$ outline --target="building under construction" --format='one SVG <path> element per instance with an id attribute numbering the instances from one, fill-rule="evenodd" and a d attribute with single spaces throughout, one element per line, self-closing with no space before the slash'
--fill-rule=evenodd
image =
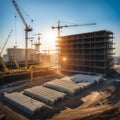
<path id="1" fill-rule="evenodd" d="M 110 73 L 111 69 L 113 65 L 113 34 L 111 31 L 101 30 L 102 31 L 98 31 L 92 32 L 79 34 L 73 35 L 64 36 L 60 36 L 59 40 L 57 42 L 58 52 L 58 56 L 59 68 L 63 71 L 68 71 L 82 73 L 86 73 L 101 74 L 105 75 L 109 73 Z"/>

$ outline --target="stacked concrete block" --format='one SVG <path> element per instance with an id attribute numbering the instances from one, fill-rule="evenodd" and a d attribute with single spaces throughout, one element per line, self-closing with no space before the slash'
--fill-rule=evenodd
<path id="1" fill-rule="evenodd" d="M 56 79 L 50 82 L 45 83 L 43 86 L 46 87 L 54 89 L 58 91 L 63 92 L 67 94 L 72 96 L 77 94 L 80 93 L 81 89 L 82 89 L 86 86 L 88 85 L 86 84 L 77 84 L 71 81 L 62 80 L 58 79 Z"/>
<path id="2" fill-rule="evenodd" d="M 22 112 L 27 114 L 31 116 L 35 115 L 37 112 L 41 112 L 39 111 L 45 108 L 45 104 L 41 102 L 35 100 L 29 97 L 24 95 L 21 93 L 13 92 L 15 93 L 9 93 L 11 94 L 5 93 L 4 96 L 4 101 L 11 105 L 12 106 L 18 109 Z"/>
<path id="3" fill-rule="evenodd" d="M 51 89 L 41 86 L 37 86 L 32 88 L 26 89 L 24 90 L 24 94 L 30 96 L 30 97 L 34 97 L 34 99 L 36 99 L 45 103 L 52 106 L 56 105 L 56 104 L 64 99 L 65 95 L 64 93 L 56 91 L 56 90 Z"/>

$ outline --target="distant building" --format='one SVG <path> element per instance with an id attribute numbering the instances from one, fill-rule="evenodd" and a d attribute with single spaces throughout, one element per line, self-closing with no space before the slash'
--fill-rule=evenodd
<path id="1" fill-rule="evenodd" d="M 114 63 L 116 64 L 120 64 L 120 56 L 114 56 Z"/>
<path id="2" fill-rule="evenodd" d="M 9 55 L 8 54 L 4 54 L 2 58 L 4 59 L 2 60 L 6 63 L 9 62 Z"/>
<path id="3" fill-rule="evenodd" d="M 52 54 L 48 53 L 50 54 L 46 53 L 42 53 L 41 56 L 41 61 L 43 65 L 48 66 L 56 66 L 56 54 Z"/>
<path id="4" fill-rule="evenodd" d="M 91 32 L 87 33 L 77 34 L 75 35 L 61 36 L 57 42 L 58 52 L 58 57 L 59 69 L 61 69 L 63 71 L 75 72 L 82 73 L 104 74 L 103 75 L 109 74 L 109 73 L 113 65 L 113 33 L 110 31 L 103 30 L 99 31 Z"/>
<path id="5" fill-rule="evenodd" d="M 18 62 L 26 61 L 25 60 L 25 49 L 21 48 L 8 48 L 7 50 L 7 54 L 3 55 L 3 60 L 6 62 L 11 62 L 12 61 L 10 55 L 13 55 Z M 36 53 L 35 49 L 28 49 L 28 61 L 37 61 Z"/>

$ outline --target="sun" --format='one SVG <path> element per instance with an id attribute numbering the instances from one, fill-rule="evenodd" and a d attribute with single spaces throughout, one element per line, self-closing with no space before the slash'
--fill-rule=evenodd
<path id="1" fill-rule="evenodd" d="M 44 43 L 51 48 L 55 47 L 56 43 L 57 36 L 55 32 L 53 31 L 49 31 L 45 33 L 47 34 L 44 35 Z"/>
<path id="2" fill-rule="evenodd" d="M 56 34 L 55 33 L 51 31 L 52 32 L 50 32 L 46 34 L 46 38 L 50 39 L 51 41 L 55 41 L 56 39 Z"/>

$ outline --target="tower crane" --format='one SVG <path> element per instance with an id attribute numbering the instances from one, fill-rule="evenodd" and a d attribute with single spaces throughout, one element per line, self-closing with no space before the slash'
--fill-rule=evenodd
<path id="1" fill-rule="evenodd" d="M 65 25 L 61 26 L 60 23 L 60 21 L 58 21 L 58 26 L 53 26 L 50 28 L 55 29 L 59 30 L 58 31 L 58 39 L 60 36 L 60 30 L 65 27 L 71 27 L 84 26 L 92 25 L 96 25 L 96 23 L 92 23 L 82 24 L 77 24 L 69 25 Z"/>
<path id="2" fill-rule="evenodd" d="M 20 17 L 22 21 L 25 26 L 25 44 L 26 42 L 25 49 L 25 66 L 27 70 L 28 67 L 28 32 L 31 32 L 32 30 L 32 29 L 26 22 L 20 10 L 18 5 L 15 0 L 12 0 L 14 6 Z"/>
<path id="3" fill-rule="evenodd" d="M 40 37 L 41 33 L 38 33 L 33 35 L 37 36 L 36 35 L 38 36 L 38 40 L 35 44 L 34 42 L 36 52 L 37 58 L 40 62 L 41 57 L 40 52 L 40 45 L 41 45 L 40 41 Z"/>
<path id="4" fill-rule="evenodd" d="M 30 40 L 31 44 L 31 49 L 33 49 L 33 41 L 34 37 L 29 37 L 28 39 Z"/>
<path id="5" fill-rule="evenodd" d="M 49 52 L 55 52 L 57 50 L 51 50 L 47 49 L 49 50 L 42 50 L 42 52 L 47 53 L 48 53 L 49 56 Z"/>
<path id="6" fill-rule="evenodd" d="M 58 31 L 58 36 L 57 36 L 59 40 L 60 36 L 60 30 L 63 28 L 68 27 L 72 27 L 83 26 L 96 25 L 96 23 L 91 23 L 83 24 L 79 24 L 67 25 L 62 25 L 64 26 L 60 25 L 60 21 L 58 21 L 58 25 L 57 26 L 53 26 L 50 28 L 55 29 L 59 30 Z M 59 55 L 58 57 L 58 70 L 59 68 Z"/>
<path id="7" fill-rule="evenodd" d="M 41 33 L 38 33 L 38 34 L 34 34 L 35 37 L 37 35 L 38 36 L 38 40 L 35 44 L 34 42 L 36 52 L 37 52 L 38 55 L 40 51 L 40 45 L 41 45 L 40 41 L 40 37 Z"/>
<path id="8" fill-rule="evenodd" d="M 9 34 L 2 48 L 0 52 L 0 61 L 3 67 L 4 71 L 8 71 L 8 69 L 3 60 L 1 56 L 3 51 L 4 50 L 7 43 L 10 37 L 13 30 L 14 29 L 11 29 Z"/>
<path id="9" fill-rule="evenodd" d="M 38 42 L 40 45 L 40 37 L 41 33 L 37 33 L 39 34 L 33 34 L 36 35 L 38 36 Z"/>

